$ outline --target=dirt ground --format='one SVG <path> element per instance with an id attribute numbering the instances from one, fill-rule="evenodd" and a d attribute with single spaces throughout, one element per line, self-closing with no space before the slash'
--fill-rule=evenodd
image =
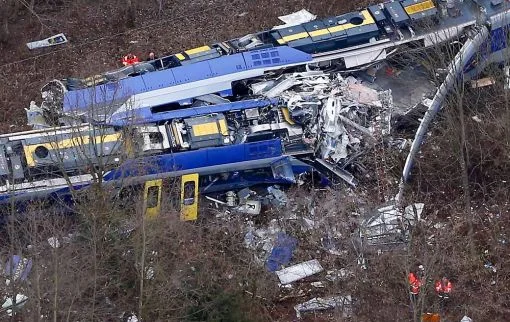
<path id="1" fill-rule="evenodd" d="M 174 53 L 197 46 L 240 36 L 282 23 L 276 17 L 305 8 L 320 17 L 335 15 L 364 7 L 369 1 L 329 0 L 309 1 L 297 0 L 259 1 L 236 0 L 230 1 L 212 0 L 208 1 L 200 0 L 181 2 L 160 0 L 147 2 L 119 0 L 99 2 L 87 0 L 48 0 L 35 2 L 33 13 L 23 7 L 8 19 L 9 35 L 6 42 L 0 42 L 0 77 L 2 84 L 0 95 L 0 131 L 4 133 L 23 130 L 26 123 L 24 108 L 28 107 L 31 100 L 40 100 L 39 90 L 48 80 L 72 76 L 85 76 L 120 67 L 120 58 L 129 51 L 144 59 L 151 50 L 159 54 Z M 27 42 L 45 38 L 58 33 L 64 33 L 70 42 L 63 46 L 30 51 L 26 46 Z M 135 8 L 133 20 L 126 12 L 126 2 L 131 2 Z"/>

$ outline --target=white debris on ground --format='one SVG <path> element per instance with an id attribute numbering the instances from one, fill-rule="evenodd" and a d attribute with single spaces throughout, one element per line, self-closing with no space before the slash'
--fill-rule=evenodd
<path id="1" fill-rule="evenodd" d="M 354 272 L 351 271 L 344 268 L 340 268 L 342 269 L 336 269 L 328 270 L 325 279 L 332 282 L 339 280 L 345 280 L 354 277 Z"/>
<path id="2" fill-rule="evenodd" d="M 333 309 L 337 308 L 337 309 L 341 310 L 344 317 L 348 317 L 352 315 L 352 299 L 350 295 L 345 296 L 333 296 L 325 298 L 313 298 L 306 302 L 294 306 L 296 313 L 297 318 L 302 318 L 302 313 Z"/>
<path id="3" fill-rule="evenodd" d="M 393 204 L 377 209 L 376 213 L 365 220 L 361 224 L 360 235 L 368 244 L 397 243 L 406 242 L 410 232 L 410 229 L 421 219 L 421 215 L 423 211 L 424 205 L 423 203 L 416 203 L 405 207 L 403 213 Z"/>
<path id="4" fill-rule="evenodd" d="M 52 248 L 58 248 L 60 247 L 60 243 L 58 239 L 59 238 L 53 237 L 51 237 L 47 240 L 49 244 Z"/>
<path id="5" fill-rule="evenodd" d="M 297 264 L 283 269 L 276 272 L 281 284 L 285 285 L 302 279 L 315 274 L 319 273 L 323 271 L 323 267 L 321 265 L 318 260 L 314 259 L 309 261 Z"/>
<path id="6" fill-rule="evenodd" d="M 282 231 L 278 224 L 278 220 L 274 219 L 270 221 L 269 226 L 265 227 L 255 228 L 253 221 L 248 221 L 246 225 L 247 232 L 244 238 L 244 246 L 249 249 L 253 251 L 254 257 L 256 262 L 261 266 L 263 265 L 268 256 L 272 249 L 278 234 L 278 233 Z"/>
<path id="7" fill-rule="evenodd" d="M 124 321 L 127 322 L 139 322 L 139 320 L 135 313 L 131 313 L 126 315 L 128 316 L 124 318 Z"/>
<path id="8" fill-rule="evenodd" d="M 28 299 L 28 297 L 22 294 L 16 294 L 14 301 L 12 297 L 7 297 L 5 301 L 2 305 L 2 309 L 6 312 L 8 316 L 13 316 L 14 312 L 12 312 L 18 309 L 24 305 Z"/>
<path id="9" fill-rule="evenodd" d="M 67 43 L 68 41 L 66 37 L 63 33 L 62 33 L 55 35 L 42 40 L 35 41 L 27 43 L 26 44 L 27 46 L 30 50 L 59 45 Z"/>

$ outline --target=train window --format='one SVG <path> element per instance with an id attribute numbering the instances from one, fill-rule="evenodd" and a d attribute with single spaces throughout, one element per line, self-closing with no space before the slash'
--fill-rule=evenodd
<path id="1" fill-rule="evenodd" d="M 183 108 L 182 107 L 178 102 L 174 102 L 170 103 L 151 107 L 151 111 L 153 114 L 156 113 L 160 113 L 167 112 L 179 109 Z"/>
<path id="2" fill-rule="evenodd" d="M 158 206 L 159 192 L 159 186 L 149 186 L 147 190 L 147 208 L 153 208 L 157 206 Z"/>
<path id="3" fill-rule="evenodd" d="M 184 197 L 183 204 L 186 205 L 190 205 L 194 204 L 195 200 L 195 189 L 196 189 L 194 181 L 189 181 L 184 183 Z"/>
<path id="4" fill-rule="evenodd" d="M 46 158 L 48 156 L 49 152 L 49 151 L 46 147 L 42 146 L 37 146 L 34 151 L 36 156 L 39 158 Z"/>
<path id="5" fill-rule="evenodd" d="M 152 132 L 150 133 L 149 134 L 150 143 L 155 144 L 163 142 L 163 135 L 159 132 Z"/>

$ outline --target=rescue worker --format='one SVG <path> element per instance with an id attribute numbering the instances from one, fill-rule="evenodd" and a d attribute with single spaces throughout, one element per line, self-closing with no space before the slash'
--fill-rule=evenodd
<path id="1" fill-rule="evenodd" d="M 435 289 L 436 293 L 440 299 L 445 300 L 449 298 L 449 294 L 451 293 L 452 289 L 452 284 L 445 275 L 441 279 L 435 282 Z"/>
<path id="2" fill-rule="evenodd" d="M 137 56 L 130 53 L 125 56 L 124 56 L 122 60 L 122 64 L 125 66 L 132 65 L 139 62 L 139 60 Z"/>
<path id="3" fill-rule="evenodd" d="M 408 276 L 408 280 L 410 288 L 410 293 L 413 295 L 418 295 L 420 290 L 421 285 L 422 287 L 422 282 L 416 273 L 412 272 L 410 272 Z"/>
<path id="4" fill-rule="evenodd" d="M 155 55 L 155 53 L 154 52 L 150 52 L 148 56 L 147 61 L 151 61 L 159 58 Z"/>
<path id="5" fill-rule="evenodd" d="M 418 295 L 420 291 L 420 289 L 423 284 L 422 279 L 423 279 L 424 271 L 423 265 L 419 265 L 418 267 L 418 271 L 416 272 L 410 272 L 408 276 L 408 281 L 410 289 L 410 295 L 413 302 L 414 303 L 416 302 L 416 298 Z"/>

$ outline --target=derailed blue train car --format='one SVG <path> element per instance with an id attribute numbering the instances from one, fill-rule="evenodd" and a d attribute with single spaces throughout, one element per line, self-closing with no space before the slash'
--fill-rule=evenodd
<path id="1" fill-rule="evenodd" d="M 27 112 L 61 117 L 63 123 L 70 118 L 73 124 L 79 120 L 90 124 L 66 126 L 0 136 L 0 202 L 23 201 L 69 194 L 69 189 L 86 187 L 99 179 L 112 186 L 143 185 L 145 203 L 152 206 L 155 195 L 159 201 L 164 179 L 182 177 L 182 206 L 196 206 L 196 197 L 201 189 L 221 190 L 231 187 L 240 188 L 260 183 L 293 183 L 293 176 L 313 170 L 309 157 L 313 152 L 303 140 L 302 129 L 285 117 L 285 108 L 277 98 L 258 97 L 250 87 L 251 83 L 285 71 L 328 68 L 347 70 L 359 68 L 384 59 L 405 44 L 425 48 L 454 39 L 477 24 L 482 11 L 494 34 L 501 28 L 507 28 L 509 9 L 488 0 L 467 0 L 452 7 L 432 0 L 402 0 L 386 2 L 361 11 L 272 29 L 243 37 L 187 50 L 183 52 L 82 79 L 55 80 L 43 86 L 43 105 Z M 502 46 L 491 46 L 486 60 L 507 49 L 506 40 Z M 197 211 L 186 207 L 182 219 L 194 219 Z M 340 176 L 342 172 L 323 164 L 314 164 Z M 270 118 L 263 117 L 272 111 L 280 111 Z M 473 58 L 471 69 L 480 62 Z M 225 180 L 215 179 L 222 174 Z"/>
<path id="2" fill-rule="evenodd" d="M 118 189 L 136 186 L 141 187 L 147 204 L 154 204 L 154 196 L 158 196 L 156 205 L 161 204 L 161 193 L 167 180 L 173 178 L 182 180 L 182 191 L 192 190 L 201 194 L 240 189 L 257 185 L 293 184 L 297 175 L 313 171 L 313 167 L 295 157 L 310 155 L 309 147 L 302 142 L 302 130 L 299 126 L 290 124 L 279 110 L 283 108 L 270 100 L 262 101 L 256 100 L 243 105 L 235 104 L 229 108 L 218 105 L 214 112 L 209 109 L 186 109 L 163 113 L 166 121 L 145 125 L 102 126 L 89 124 L 30 131 L 0 136 L 0 203 L 23 202 L 48 198 L 68 200 L 72 190 L 81 190 L 95 183 L 100 183 Z M 196 210 L 184 212 L 183 219 L 196 219 Z M 182 195 L 182 206 L 184 210 L 190 206 L 183 203 L 190 198 Z M 263 123 L 263 114 L 274 115 Z M 194 198 L 191 204 L 196 207 L 198 199 Z M 150 209 L 158 206 L 146 207 Z"/>
<path id="3" fill-rule="evenodd" d="M 82 79 L 69 78 L 59 81 L 54 81 L 43 88 L 48 102 L 43 102 L 43 108 L 62 115 L 81 116 L 87 122 L 93 121 L 108 122 L 127 112 L 146 115 L 192 106 L 206 95 L 214 94 L 235 101 L 249 91 L 250 80 L 257 79 L 275 71 L 304 70 L 305 66 L 320 68 L 334 65 L 341 69 L 357 68 L 386 58 L 389 50 L 393 51 L 396 46 L 409 42 L 419 42 L 429 47 L 433 42 L 431 36 L 457 24 L 461 30 L 473 16 L 454 21 L 448 17 L 439 18 L 436 4 L 431 0 L 402 0 L 376 5 L 364 10 L 290 26 L 286 25 L 238 38 L 192 49 L 151 61 L 128 66 L 118 70 Z M 146 110 L 141 113 L 137 110 Z"/>

